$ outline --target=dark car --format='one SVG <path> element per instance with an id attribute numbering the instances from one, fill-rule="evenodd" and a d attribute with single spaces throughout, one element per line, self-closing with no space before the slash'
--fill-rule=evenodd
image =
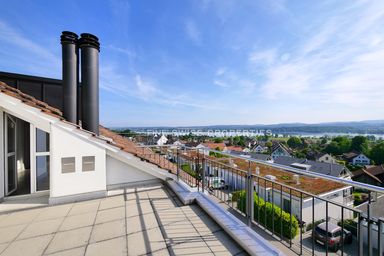
<path id="1" fill-rule="evenodd" d="M 333 223 L 328 222 L 328 228 L 326 222 L 324 222 L 318 225 L 317 225 L 313 233 L 315 241 L 325 246 L 328 245 L 329 250 L 336 252 L 338 251 L 342 244 L 352 243 L 352 235 L 350 231 L 344 229 L 344 230 L 339 226 Z M 343 239 L 342 237 L 343 234 Z"/>

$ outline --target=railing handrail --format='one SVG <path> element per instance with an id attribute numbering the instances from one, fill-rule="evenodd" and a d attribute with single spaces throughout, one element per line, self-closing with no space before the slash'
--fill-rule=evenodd
<path id="1" fill-rule="evenodd" d="M 153 147 L 169 147 L 184 148 L 194 150 L 201 150 L 220 154 L 225 155 L 230 157 L 244 160 L 273 167 L 291 172 L 298 174 L 319 178 L 325 179 L 327 180 L 336 182 L 355 187 L 362 189 L 368 190 L 379 193 L 384 193 L 384 188 L 351 180 L 343 179 L 344 178 L 335 177 L 324 174 L 307 171 L 292 167 L 261 160 L 250 158 L 252 157 L 245 157 L 229 153 L 216 150 L 213 150 L 209 148 L 200 148 L 184 146 L 170 145 L 138 145 L 138 147 L 148 148 Z"/>

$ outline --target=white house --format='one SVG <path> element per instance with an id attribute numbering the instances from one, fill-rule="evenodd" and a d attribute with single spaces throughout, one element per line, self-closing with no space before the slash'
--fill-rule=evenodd
<path id="1" fill-rule="evenodd" d="M 336 159 L 329 154 L 327 153 L 319 155 L 316 159 L 316 161 L 326 163 L 334 164 L 336 163 Z"/>
<path id="2" fill-rule="evenodd" d="M 343 154 L 343 159 L 349 163 L 353 165 L 370 165 L 370 159 L 363 154 L 361 153 L 349 152 L 351 153 L 347 153 Z"/>
<path id="3" fill-rule="evenodd" d="M 158 139 L 156 143 L 158 146 L 162 146 L 166 144 L 168 140 L 167 138 L 163 133 L 162 136 Z"/>
<path id="4" fill-rule="evenodd" d="M 257 153 L 264 153 L 268 151 L 268 147 L 264 147 L 259 144 L 254 147 L 253 148 L 251 151 Z"/>
<path id="5" fill-rule="evenodd" d="M 290 151 L 289 149 L 282 144 L 280 143 L 275 143 L 272 148 L 271 156 L 272 160 L 276 159 L 277 157 L 284 156 L 291 156 Z"/>
<path id="6" fill-rule="evenodd" d="M 85 130 L 74 124 L 64 120 L 60 111 L 49 106 L 5 84 L 0 81 L 0 145 L 5 145 L 0 148 L 0 202 L 5 199 L 19 195 L 38 194 L 49 195 L 49 203 L 55 203 L 80 200 L 105 196 L 108 189 L 118 186 L 148 182 L 160 179 L 165 180 L 170 174 L 154 165 L 142 161 L 131 153 L 139 154 L 134 143 L 102 127 L 100 135 Z"/>

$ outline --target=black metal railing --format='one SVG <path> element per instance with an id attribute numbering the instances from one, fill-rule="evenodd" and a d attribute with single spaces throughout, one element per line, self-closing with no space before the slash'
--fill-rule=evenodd
<path id="1" fill-rule="evenodd" d="M 239 156 L 232 155 L 214 150 L 169 146 L 145 146 L 142 155 L 151 160 L 156 159 L 171 172 L 180 180 L 204 193 L 209 193 L 230 210 L 245 217 L 249 226 L 263 230 L 299 255 L 315 255 L 336 253 L 338 255 L 383 255 L 383 219 L 373 217 L 371 211 L 364 212 L 353 207 L 353 188 L 364 189 L 370 193 L 384 193 L 384 189 L 348 180 L 344 180 L 315 173 L 305 173 L 305 171 Z M 321 181 L 324 185 L 336 183 L 340 185 L 325 191 L 314 191 L 301 189 L 299 185 L 301 177 L 311 177 L 311 182 L 317 183 Z M 268 174 L 276 171 L 288 173 L 277 178 Z M 298 173 L 300 176 L 287 176 Z M 289 182 L 283 178 L 288 177 Z"/>

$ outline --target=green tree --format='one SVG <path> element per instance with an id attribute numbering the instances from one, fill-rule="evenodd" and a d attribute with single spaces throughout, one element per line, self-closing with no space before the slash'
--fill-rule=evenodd
<path id="1" fill-rule="evenodd" d="M 292 148 L 300 148 L 302 145 L 302 140 L 298 137 L 290 137 L 287 142 L 288 146 Z"/>
<path id="2" fill-rule="evenodd" d="M 381 143 L 376 144 L 371 150 L 370 154 L 369 154 L 371 159 L 377 164 L 384 164 L 384 142 L 379 142 Z"/>
<path id="3" fill-rule="evenodd" d="M 215 138 L 214 141 L 216 143 L 222 143 L 223 142 L 223 138 L 219 137 L 217 138 Z"/>
<path id="4" fill-rule="evenodd" d="M 274 144 L 270 141 L 269 141 L 265 143 L 265 146 L 269 148 L 271 148 L 273 145 Z"/>
<path id="5" fill-rule="evenodd" d="M 368 141 L 366 137 L 362 136 L 356 136 L 352 139 L 351 144 L 351 150 L 359 152 L 367 153 L 368 149 Z"/>
<path id="6" fill-rule="evenodd" d="M 335 155 L 337 155 L 341 154 L 340 151 L 341 151 L 337 142 L 333 141 L 327 145 L 324 151 L 327 153 Z"/>
<path id="7" fill-rule="evenodd" d="M 327 138 L 323 137 L 321 140 L 320 144 L 324 145 L 328 142 Z"/>
<path id="8" fill-rule="evenodd" d="M 350 139 L 347 137 L 343 136 L 339 136 L 332 139 L 332 142 L 336 142 L 338 146 L 338 153 L 336 154 L 342 154 L 350 151 L 351 145 L 351 139 Z"/>

